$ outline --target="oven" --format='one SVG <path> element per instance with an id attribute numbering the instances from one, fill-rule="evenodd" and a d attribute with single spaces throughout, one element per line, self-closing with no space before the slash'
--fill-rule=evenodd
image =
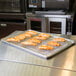
<path id="1" fill-rule="evenodd" d="M 31 8 L 43 8 L 47 10 L 50 10 L 48 9 L 53 10 L 72 10 L 73 6 L 75 0 L 28 0 L 28 7 Z"/>
<path id="2" fill-rule="evenodd" d="M 66 18 L 49 18 L 49 23 L 48 27 L 49 25 L 48 32 L 53 33 L 62 34 L 66 34 Z"/>
<path id="3" fill-rule="evenodd" d="M 2 38 L 17 30 L 22 30 L 20 31 L 26 30 L 26 23 L 25 19 L 26 7 L 27 9 L 26 4 L 26 0 L 0 0 L 0 38 Z"/>
<path id="4" fill-rule="evenodd" d="M 25 6 L 24 8 L 25 4 L 25 0 L 0 0 L 0 14 L 2 12 L 3 13 L 7 13 L 11 12 L 12 13 L 17 13 L 15 12 L 21 13 L 25 12 Z"/>
<path id="5" fill-rule="evenodd" d="M 46 32 L 50 33 L 63 34 L 72 34 L 72 30 L 73 24 L 72 26 L 73 22 L 73 15 L 69 14 L 71 15 L 67 14 L 69 15 L 51 15 L 45 14 L 47 15 L 42 14 L 44 15 L 41 15 L 37 14 L 39 15 L 33 14 L 30 14 L 26 15 L 27 19 L 26 17 L 27 21 L 27 29 L 30 29 L 38 31 Z"/>
<path id="6" fill-rule="evenodd" d="M 49 15 L 45 16 L 48 17 L 48 32 L 50 33 L 63 34 L 72 34 L 72 28 L 73 24 L 72 26 L 73 22 L 73 16 L 71 15 Z"/>
<path id="7" fill-rule="evenodd" d="M 26 24 L 22 22 L 17 23 L 19 22 L 0 22 L 0 39 L 4 37 L 9 35 L 10 34 L 15 31 L 25 31 L 26 29 Z"/>
<path id="8" fill-rule="evenodd" d="M 39 16 L 35 14 L 28 14 L 26 15 L 27 23 L 27 29 L 30 29 L 35 30 L 41 32 L 47 32 L 48 31 L 47 27 L 48 23 L 48 18 L 47 17 Z"/>

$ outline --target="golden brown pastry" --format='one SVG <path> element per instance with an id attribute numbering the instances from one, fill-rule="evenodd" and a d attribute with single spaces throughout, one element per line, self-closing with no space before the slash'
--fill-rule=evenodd
<path id="1" fill-rule="evenodd" d="M 35 31 L 28 31 L 25 33 L 33 35 L 39 34 Z"/>
<path id="2" fill-rule="evenodd" d="M 51 36 L 50 34 L 42 33 L 40 33 L 39 36 L 47 37 L 47 38 Z"/>
<path id="3" fill-rule="evenodd" d="M 54 41 L 50 41 L 46 44 L 54 46 L 60 46 L 60 44 L 58 42 Z"/>
<path id="4" fill-rule="evenodd" d="M 33 42 L 27 41 L 23 41 L 25 42 L 21 42 L 21 44 L 26 45 L 32 46 L 36 46 L 38 44 Z"/>
<path id="5" fill-rule="evenodd" d="M 20 41 L 25 39 L 26 38 L 24 34 L 20 34 L 16 36 L 11 38 L 9 38 L 5 41 L 9 41 L 20 42 Z"/>
<path id="6" fill-rule="evenodd" d="M 37 39 L 33 38 L 29 39 L 28 40 L 28 41 L 37 43 L 41 43 L 41 41 Z"/>
<path id="7" fill-rule="evenodd" d="M 6 39 L 8 40 L 6 41 L 11 41 L 20 42 L 20 41 L 25 39 L 26 38 L 32 37 L 32 35 L 30 34 L 22 33 L 24 34 L 20 34 L 14 37 Z"/>
<path id="8" fill-rule="evenodd" d="M 32 35 L 28 33 L 25 33 L 25 37 L 28 38 L 32 37 Z"/>
<path id="9" fill-rule="evenodd" d="M 20 40 L 18 39 L 12 38 L 8 38 L 6 41 L 16 42 L 20 42 Z"/>
<path id="10" fill-rule="evenodd" d="M 26 38 L 24 34 L 20 34 L 20 35 L 13 37 L 16 39 L 22 40 Z"/>
<path id="11" fill-rule="evenodd" d="M 66 41 L 65 38 L 54 38 L 53 40 L 55 41 L 64 42 Z"/>
<path id="12" fill-rule="evenodd" d="M 44 50 L 50 50 L 55 49 L 51 46 L 46 45 L 43 45 L 39 46 L 39 49 Z"/>
<path id="13" fill-rule="evenodd" d="M 33 37 L 33 38 L 41 40 L 46 40 L 48 38 L 41 36 L 37 36 Z"/>

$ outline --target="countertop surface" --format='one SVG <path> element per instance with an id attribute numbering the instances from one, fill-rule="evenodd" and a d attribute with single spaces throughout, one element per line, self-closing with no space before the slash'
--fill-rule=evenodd
<path id="1" fill-rule="evenodd" d="M 47 59 L 43 59 L 39 57 L 38 57 L 27 52 L 23 51 L 20 49 L 7 45 L 1 42 L 0 43 L 0 68 L 1 66 L 0 71 L 0 75 L 3 76 L 12 76 L 12 74 L 14 70 L 14 74 L 13 76 L 42 76 L 40 75 L 47 76 L 45 75 L 49 76 L 53 75 L 51 76 L 64 76 L 62 75 L 67 76 L 76 76 L 76 36 L 70 35 L 63 35 L 55 34 L 58 36 L 64 37 L 75 41 L 75 44 L 56 55 L 51 58 L 46 60 Z M 38 74 L 39 75 L 36 75 L 37 70 L 39 71 Z M 4 72 L 4 73 L 2 72 L 3 70 Z M 28 68 L 27 70 L 25 69 Z"/>
<path id="2" fill-rule="evenodd" d="M 76 72 L 72 71 L 63 70 L 50 68 L 39 66 L 31 65 L 27 64 L 23 64 L 12 62 L 4 61 L 0 61 L 0 76 L 76 76 Z"/>

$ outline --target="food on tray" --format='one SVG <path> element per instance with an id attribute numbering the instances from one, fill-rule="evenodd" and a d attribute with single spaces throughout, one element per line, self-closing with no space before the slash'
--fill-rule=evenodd
<path id="1" fill-rule="evenodd" d="M 28 33 L 24 33 L 25 37 L 27 38 L 32 37 L 32 35 Z"/>
<path id="2" fill-rule="evenodd" d="M 55 49 L 51 46 L 46 45 L 43 45 L 39 46 L 39 49 L 44 50 L 50 50 Z"/>
<path id="3" fill-rule="evenodd" d="M 35 31 L 34 31 L 30 30 L 32 31 L 28 31 L 25 33 L 33 35 L 39 34 Z"/>
<path id="4" fill-rule="evenodd" d="M 43 41 L 33 38 L 29 39 L 28 40 L 28 41 L 37 43 L 41 43 Z"/>
<path id="5" fill-rule="evenodd" d="M 20 34 L 11 38 L 9 38 L 5 41 L 11 41 L 20 42 L 20 41 L 25 39 L 26 38 L 32 37 L 32 35 L 31 34 L 27 34 L 23 33 L 24 34 Z"/>
<path id="6" fill-rule="evenodd" d="M 36 46 L 38 44 L 30 41 L 23 41 L 25 42 L 21 42 L 21 44 L 26 45 L 32 46 Z"/>
<path id="7" fill-rule="evenodd" d="M 33 39 L 45 40 L 48 38 L 41 36 L 36 36 L 32 38 L 35 38 Z"/>
<path id="8" fill-rule="evenodd" d="M 40 33 L 39 36 L 47 37 L 47 38 L 51 36 L 50 34 L 42 33 Z"/>
<path id="9" fill-rule="evenodd" d="M 13 38 L 9 38 L 5 41 L 11 41 L 16 42 L 20 42 L 20 40 L 18 39 Z"/>
<path id="10" fill-rule="evenodd" d="M 19 42 L 24 39 L 26 38 L 24 34 L 21 34 L 14 37 L 10 38 L 9 38 L 5 41 L 10 41 Z"/>
<path id="11" fill-rule="evenodd" d="M 34 37 L 35 39 L 44 40 L 45 40 L 51 36 L 50 34 L 42 33 L 38 34 L 40 35 Z"/>
<path id="12" fill-rule="evenodd" d="M 26 38 L 24 34 L 20 34 L 20 35 L 13 37 L 16 39 L 22 40 Z"/>
<path id="13" fill-rule="evenodd" d="M 60 46 L 60 43 L 59 43 L 55 41 L 50 41 L 46 44 L 54 46 Z"/>
<path id="14" fill-rule="evenodd" d="M 66 41 L 65 38 L 54 38 L 53 40 L 55 41 L 64 42 Z"/>

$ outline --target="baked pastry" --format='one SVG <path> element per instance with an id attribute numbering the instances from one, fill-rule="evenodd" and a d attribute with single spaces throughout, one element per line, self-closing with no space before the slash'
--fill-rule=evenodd
<path id="1" fill-rule="evenodd" d="M 36 39 L 34 38 L 30 38 L 32 39 L 28 39 L 28 41 L 37 43 L 41 43 L 41 40 Z"/>
<path id="2" fill-rule="evenodd" d="M 24 34 L 20 34 L 20 35 L 13 37 L 16 39 L 22 40 L 26 38 Z"/>
<path id="3" fill-rule="evenodd" d="M 40 33 L 39 36 L 47 37 L 47 38 L 51 36 L 50 34 L 42 33 Z"/>
<path id="4" fill-rule="evenodd" d="M 24 34 L 20 34 L 16 36 L 11 38 L 9 38 L 5 41 L 9 41 L 20 42 L 20 41 L 25 39 L 26 38 Z"/>
<path id="5" fill-rule="evenodd" d="M 65 38 L 54 38 L 53 40 L 55 41 L 64 42 L 66 41 Z"/>
<path id="6" fill-rule="evenodd" d="M 32 31 L 28 31 L 25 33 L 33 35 L 39 34 L 35 31 L 34 31 L 30 30 Z"/>
<path id="7" fill-rule="evenodd" d="M 46 44 L 54 46 L 60 46 L 60 44 L 58 42 L 54 41 L 50 41 Z"/>
<path id="8" fill-rule="evenodd" d="M 35 46 L 38 44 L 33 42 L 27 41 L 21 42 L 22 46 L 23 45 Z"/>
<path id="9" fill-rule="evenodd" d="M 32 37 L 33 36 L 29 33 L 24 33 L 25 37 L 28 38 Z"/>
<path id="10" fill-rule="evenodd" d="M 20 42 L 20 40 L 18 39 L 13 38 L 9 38 L 5 41 L 7 41 L 11 42 L 9 41 L 14 42 Z"/>
<path id="11" fill-rule="evenodd" d="M 55 49 L 51 46 L 46 45 L 43 45 L 39 46 L 39 49 L 44 50 L 50 50 Z"/>
<path id="12" fill-rule="evenodd" d="M 45 40 L 48 38 L 41 36 L 36 36 L 32 38 L 35 38 L 33 39 Z"/>

